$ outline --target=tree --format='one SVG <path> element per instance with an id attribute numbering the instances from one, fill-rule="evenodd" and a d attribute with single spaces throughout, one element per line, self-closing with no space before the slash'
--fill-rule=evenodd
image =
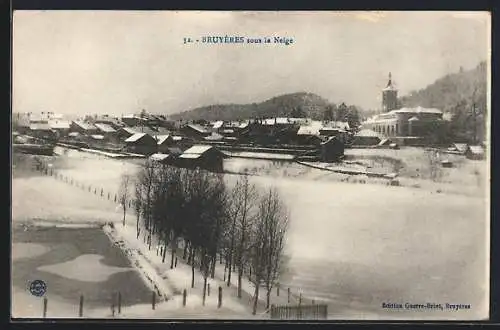
<path id="1" fill-rule="evenodd" d="M 249 183 L 248 175 L 244 175 L 239 177 L 234 187 L 230 193 L 230 197 L 227 204 L 228 216 L 230 224 L 228 233 L 229 239 L 228 253 L 227 262 L 229 271 L 228 275 L 227 284 L 229 287 L 231 283 L 231 272 L 235 264 L 238 268 L 238 297 L 241 298 L 241 286 L 244 267 L 247 257 L 249 239 L 248 238 L 251 226 L 254 216 L 255 203 L 257 194 L 255 186 Z"/>
<path id="2" fill-rule="evenodd" d="M 119 201 L 122 206 L 123 210 L 123 226 L 125 226 L 126 217 L 127 203 L 129 202 L 130 196 L 130 187 L 131 177 L 129 174 L 125 173 L 121 176 L 120 180 L 119 197 Z"/>
<path id="3" fill-rule="evenodd" d="M 155 186 L 156 182 L 157 183 L 155 169 L 156 171 L 156 166 L 153 161 L 147 160 L 144 165 L 142 169 L 139 173 L 137 181 L 141 189 L 135 189 L 141 193 L 140 197 L 139 195 L 140 200 L 141 210 L 140 211 L 145 223 L 145 228 L 148 232 L 147 238 L 147 242 L 150 250 L 152 241 L 152 216 Z"/>
<path id="4" fill-rule="evenodd" d="M 278 278 L 283 265 L 283 250 L 288 224 L 288 215 L 284 204 L 276 189 L 270 188 L 265 195 L 261 197 L 259 203 L 257 220 L 253 228 L 251 251 L 251 261 L 252 275 L 250 278 L 255 287 L 253 307 L 252 314 L 256 314 L 260 286 L 264 284 L 267 291 L 266 298 L 266 308 L 269 308 L 270 302 L 270 293 Z"/>
<path id="5" fill-rule="evenodd" d="M 264 233 L 266 241 L 264 252 L 265 269 L 263 273 L 265 286 L 267 290 L 266 301 L 266 309 L 270 308 L 270 297 L 271 291 L 278 280 L 283 264 L 283 253 L 286 234 L 288 227 L 288 213 L 284 204 L 277 190 L 272 187 L 261 199 L 259 207 L 259 220 L 264 228 Z"/>
<path id="6" fill-rule="evenodd" d="M 360 124 L 361 126 L 361 120 L 360 116 L 359 111 L 356 106 L 349 106 L 347 110 L 346 118 L 350 128 L 354 131 L 352 132 L 357 132 L 359 129 Z"/>
<path id="7" fill-rule="evenodd" d="M 337 110 L 335 114 L 334 115 L 334 120 L 337 121 L 346 121 L 347 119 L 348 108 L 346 104 L 343 101 L 337 108 Z"/>

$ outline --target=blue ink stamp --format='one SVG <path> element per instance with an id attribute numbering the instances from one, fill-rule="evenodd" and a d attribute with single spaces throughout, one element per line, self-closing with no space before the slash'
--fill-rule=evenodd
<path id="1" fill-rule="evenodd" d="M 47 288 L 46 283 L 42 280 L 35 280 L 31 282 L 29 289 L 32 295 L 40 297 L 44 295 L 46 292 Z"/>

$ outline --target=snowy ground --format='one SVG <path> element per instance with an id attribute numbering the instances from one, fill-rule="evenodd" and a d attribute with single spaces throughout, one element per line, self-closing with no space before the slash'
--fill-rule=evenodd
<path id="1" fill-rule="evenodd" d="M 302 292 L 305 299 L 323 300 L 329 304 L 330 318 L 365 319 L 480 319 L 487 316 L 489 287 L 488 268 L 489 223 L 486 210 L 488 205 L 482 194 L 461 194 L 437 193 L 435 189 L 421 189 L 405 187 L 389 187 L 376 184 L 352 184 L 331 180 L 331 174 L 323 171 L 265 161 L 250 160 L 251 166 L 268 171 L 268 175 L 252 176 L 251 180 L 261 188 L 276 186 L 284 196 L 291 212 L 291 226 L 287 243 L 287 253 L 291 257 L 288 272 L 284 275 L 283 286 L 290 286 L 295 293 Z M 38 178 L 32 182 L 15 180 L 13 187 L 13 206 L 22 209 L 22 199 L 30 189 L 48 192 L 39 203 L 39 194 L 26 199 L 37 204 L 32 215 L 25 210 L 18 211 L 26 217 L 37 215 L 39 208 L 50 213 L 42 208 L 55 198 L 62 199 L 67 207 L 66 213 L 71 213 L 75 204 L 84 203 L 96 215 L 89 218 L 120 222 L 120 214 L 113 203 L 84 190 L 73 199 L 56 192 L 51 195 L 50 188 L 58 186 L 54 191 L 65 191 L 62 187 L 79 190 L 52 178 Z M 60 172 L 76 180 L 104 188 L 105 192 L 117 190 L 120 173 L 137 171 L 137 163 L 100 157 L 72 151 L 62 160 L 53 162 L 56 168 L 61 168 Z M 452 303 L 471 304 L 471 310 L 451 311 L 420 312 L 413 310 L 391 311 L 381 307 L 382 303 Z M 161 269 L 160 276 L 170 271 L 170 278 L 182 289 L 187 279 L 178 267 L 175 271 Z M 248 160 L 242 159 L 232 163 L 233 167 L 245 168 Z M 465 162 L 463 168 L 478 167 L 483 163 Z M 234 182 L 236 175 L 226 175 L 228 182 Z"/>

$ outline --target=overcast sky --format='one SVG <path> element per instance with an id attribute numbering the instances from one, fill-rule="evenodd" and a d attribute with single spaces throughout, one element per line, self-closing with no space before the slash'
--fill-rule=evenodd
<path id="1" fill-rule="evenodd" d="M 402 95 L 424 87 L 445 74 L 475 67 L 480 61 L 489 59 L 490 18 L 488 13 L 416 12 L 391 12 L 379 13 L 357 12 L 154 12 L 98 11 L 15 11 L 13 26 L 13 112 L 42 111 L 71 114 L 100 113 L 132 113 L 144 108 L 152 112 L 168 114 L 216 103 L 243 103 L 260 102 L 277 95 L 302 91 L 315 93 L 335 103 L 344 102 L 368 109 L 380 108 L 380 91 L 385 85 L 390 70 Z M 294 42 L 290 46 L 270 44 L 251 45 L 247 44 L 183 44 L 183 37 L 214 36 L 270 37 L 279 36 L 293 38 Z"/>

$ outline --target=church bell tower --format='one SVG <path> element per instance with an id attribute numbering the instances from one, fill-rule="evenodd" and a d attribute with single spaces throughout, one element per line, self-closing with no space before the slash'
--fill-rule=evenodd
<path id="1" fill-rule="evenodd" d="M 397 109 L 397 95 L 398 91 L 394 85 L 392 81 L 392 76 L 390 72 L 387 86 L 382 90 L 382 112 L 389 112 L 389 111 Z"/>

